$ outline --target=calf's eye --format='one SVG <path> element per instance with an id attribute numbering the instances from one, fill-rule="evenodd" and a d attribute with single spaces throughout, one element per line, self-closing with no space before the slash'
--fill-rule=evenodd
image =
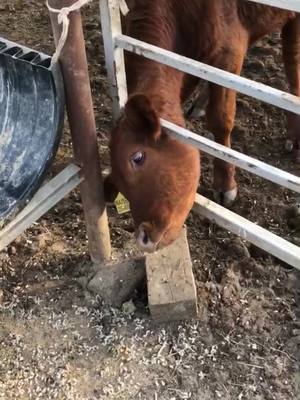
<path id="1" fill-rule="evenodd" d="M 139 151 L 135 153 L 131 156 L 131 161 L 133 165 L 134 166 L 138 166 L 142 165 L 145 159 L 145 153 L 141 151 Z"/>

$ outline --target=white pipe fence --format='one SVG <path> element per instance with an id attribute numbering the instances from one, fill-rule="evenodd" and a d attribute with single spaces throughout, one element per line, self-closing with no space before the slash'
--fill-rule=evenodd
<path id="1" fill-rule="evenodd" d="M 276 7 L 287 10 L 298 12 L 300 12 L 300 4 L 299 0 L 247 0 L 250 1 L 262 4 Z"/>
<path id="2" fill-rule="evenodd" d="M 115 38 L 115 46 L 142 56 L 149 59 L 156 61 L 211 82 L 237 91 L 244 94 L 294 113 L 300 114 L 300 98 L 291 94 L 282 91 L 237 75 L 188 58 L 150 44 L 138 40 L 125 35 L 117 35 Z"/>
<path id="3" fill-rule="evenodd" d="M 202 136 L 194 133 L 184 128 L 178 126 L 168 121 L 161 119 L 161 124 L 177 139 L 189 144 L 210 155 L 228 162 L 257 175 L 296 192 L 300 193 L 300 178 L 294 175 L 277 168 L 258 160 L 243 154 L 232 149 L 217 143 Z"/>
<path id="4" fill-rule="evenodd" d="M 300 99 L 296 96 L 202 63 L 135 39 L 122 34 L 120 17 L 119 0 L 100 0 L 100 6 L 106 65 L 110 82 L 110 88 L 113 101 L 113 112 L 116 119 L 127 98 L 127 91 L 123 49 L 164 64 L 200 78 L 237 91 L 283 109 L 300 115 Z M 195 209 L 198 213 L 225 228 L 267 251 L 271 254 L 300 270 L 300 248 L 234 213 L 197 194 L 195 201 Z M 169 121 L 161 120 L 162 125 L 174 136 L 179 140 L 188 143 L 213 156 L 229 162 L 252 173 L 296 192 L 300 194 L 300 177 L 291 174 L 221 145 L 174 124 Z M 249 0 L 255 2 L 300 12 L 300 0 Z"/>

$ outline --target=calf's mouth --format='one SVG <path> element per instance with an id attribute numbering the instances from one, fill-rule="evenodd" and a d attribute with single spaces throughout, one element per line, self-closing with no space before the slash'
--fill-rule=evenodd
<path id="1" fill-rule="evenodd" d="M 137 229 L 135 234 L 138 247 L 141 251 L 151 253 L 169 245 L 179 237 L 180 233 L 180 229 L 173 230 L 177 234 L 173 233 L 170 237 L 170 228 L 169 226 L 163 229 L 157 229 L 154 224 L 148 222 L 144 222 L 139 225 Z"/>

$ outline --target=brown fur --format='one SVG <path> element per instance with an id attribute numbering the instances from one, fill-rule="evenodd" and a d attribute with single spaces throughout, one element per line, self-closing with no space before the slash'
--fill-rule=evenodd
<path id="1" fill-rule="evenodd" d="M 130 97 L 122 117 L 113 132 L 110 147 L 111 151 L 112 173 L 106 185 L 111 191 L 114 184 L 129 199 L 136 226 L 144 223 L 150 239 L 162 245 L 170 243 L 177 235 L 193 203 L 200 171 L 198 154 L 194 149 L 171 138 L 159 126 L 159 116 L 183 126 L 184 122 L 182 103 L 193 91 L 199 80 L 166 66 L 128 52 L 125 59 L 128 88 Z M 248 48 L 252 43 L 265 35 L 275 31 L 282 31 L 283 43 L 283 56 L 291 92 L 296 95 L 300 95 L 300 71 L 299 67 L 300 45 L 300 19 L 295 13 L 281 10 L 242 0 L 136 0 L 130 4 L 130 11 L 126 18 L 125 33 L 133 37 L 193 59 L 201 61 L 233 73 L 239 74 Z M 215 136 L 216 141 L 228 147 L 231 143 L 230 137 L 235 118 L 236 92 L 210 83 L 210 91 L 206 113 L 208 127 Z M 215 189 L 226 197 L 226 193 L 236 190 L 235 167 L 216 159 L 215 164 Z M 300 146 L 299 117 L 289 113 L 288 120 L 288 131 L 295 145 L 296 154 L 300 157 L 299 150 Z M 146 153 L 145 165 L 133 170 L 129 161 L 132 154 L 141 150 Z"/>

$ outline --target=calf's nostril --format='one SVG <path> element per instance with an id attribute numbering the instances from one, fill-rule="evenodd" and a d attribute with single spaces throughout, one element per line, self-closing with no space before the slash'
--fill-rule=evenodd
<path id="1" fill-rule="evenodd" d="M 142 238 L 143 244 L 146 245 L 148 244 L 149 238 L 147 233 L 144 229 L 142 235 Z"/>

